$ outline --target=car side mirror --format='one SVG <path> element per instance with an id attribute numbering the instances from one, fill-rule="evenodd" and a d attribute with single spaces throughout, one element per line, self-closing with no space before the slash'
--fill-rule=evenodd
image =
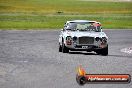
<path id="1" fill-rule="evenodd" d="M 61 29 L 61 31 L 64 31 L 64 29 Z"/>
<path id="2" fill-rule="evenodd" d="M 64 27 L 67 27 L 65 24 Z"/>

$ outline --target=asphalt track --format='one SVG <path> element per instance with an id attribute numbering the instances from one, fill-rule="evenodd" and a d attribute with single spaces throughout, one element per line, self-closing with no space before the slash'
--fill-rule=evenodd
<path id="1" fill-rule="evenodd" d="M 66 54 L 58 52 L 58 39 L 59 31 L 55 30 L 38 31 L 30 31 L 32 30 L 26 31 L 23 30 L 19 31 L 15 31 L 1 30 L 0 33 L 0 88 L 81 88 L 132 88 L 132 82 L 128 84 L 87 84 L 81 87 L 81 86 L 77 84 L 75 78 L 76 74 L 76 70 L 79 65 L 82 65 L 87 72 L 88 73 L 93 74 L 91 73 L 98 74 L 128 74 L 132 75 L 132 54 L 130 54 L 124 53 L 119 50 L 123 49 L 121 48 L 132 47 L 132 30 L 105 30 L 106 33 L 109 37 L 109 55 L 107 56 L 96 55 L 94 52 L 89 53 L 85 52 L 71 52 L 68 54 Z"/>

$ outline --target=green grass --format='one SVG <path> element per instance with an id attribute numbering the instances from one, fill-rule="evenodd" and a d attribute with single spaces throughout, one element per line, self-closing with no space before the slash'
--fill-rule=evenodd
<path id="1" fill-rule="evenodd" d="M 113 28 L 113 29 L 117 28 L 119 29 L 123 29 L 127 28 L 128 29 L 132 29 L 132 2 L 105 2 L 101 1 L 97 2 L 95 1 L 93 2 L 89 1 L 69 0 L 0 0 L 0 29 L 48 29 L 58 29 L 63 27 L 64 23 L 68 20 L 82 19 L 87 20 L 95 20 L 100 21 L 105 29 L 109 28 Z"/>

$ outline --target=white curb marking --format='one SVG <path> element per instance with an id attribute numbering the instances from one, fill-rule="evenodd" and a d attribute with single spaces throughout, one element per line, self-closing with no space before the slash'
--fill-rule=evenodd
<path id="1" fill-rule="evenodd" d="M 127 47 L 129 48 L 125 48 L 121 49 L 121 52 L 128 53 L 128 54 L 132 54 L 132 47 Z"/>

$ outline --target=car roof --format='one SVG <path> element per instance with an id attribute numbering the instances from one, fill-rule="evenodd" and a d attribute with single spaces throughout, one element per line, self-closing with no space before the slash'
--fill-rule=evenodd
<path id="1" fill-rule="evenodd" d="M 100 22 L 87 20 L 73 20 L 71 21 L 67 21 L 67 23 L 78 22 L 88 22 L 99 23 L 100 25 Z"/>

